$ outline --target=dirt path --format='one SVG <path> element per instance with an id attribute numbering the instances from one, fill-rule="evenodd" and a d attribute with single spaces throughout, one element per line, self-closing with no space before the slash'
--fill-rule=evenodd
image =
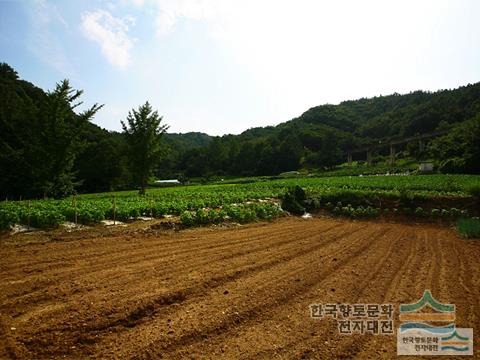
<path id="1" fill-rule="evenodd" d="M 0 242 L 0 358 L 240 358 L 244 359 L 301 358 L 327 359 L 332 358 L 395 358 L 397 337 L 365 335 L 342 336 L 338 334 L 335 321 L 329 319 L 317 320 L 309 318 L 309 305 L 313 303 L 392 303 L 396 306 L 418 300 L 425 289 L 430 289 L 437 300 L 456 304 L 457 326 L 474 328 L 474 334 L 480 332 L 480 241 L 459 239 L 452 230 L 431 225 L 410 225 L 319 219 L 286 218 L 278 221 L 224 229 L 199 229 L 176 232 L 135 229 L 86 231 L 68 234 L 59 232 L 38 235 L 33 243 L 25 244 L 24 239 L 33 239 L 34 235 L 21 235 Z M 480 358 L 477 336 L 475 356 Z"/>

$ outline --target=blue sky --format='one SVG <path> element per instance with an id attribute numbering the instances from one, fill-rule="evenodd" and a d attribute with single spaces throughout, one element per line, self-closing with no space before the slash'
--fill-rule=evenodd
<path id="1" fill-rule="evenodd" d="M 38 0 L 18 1 L 0 0 L 0 59 L 14 67 L 21 77 L 47 90 L 52 89 L 61 79 L 68 78 L 74 87 L 83 90 L 85 104 L 101 103 L 105 105 L 95 118 L 94 123 L 110 130 L 121 130 L 120 122 L 129 111 L 148 100 L 170 126 L 170 132 L 202 131 L 214 135 L 238 133 L 252 127 L 278 124 L 298 116 L 312 106 L 359 98 L 414 91 L 452 88 L 480 81 L 480 0 L 405 0 L 401 1 L 369 0 L 153 0 L 85 1 L 79 0 L 59 1 Z"/>

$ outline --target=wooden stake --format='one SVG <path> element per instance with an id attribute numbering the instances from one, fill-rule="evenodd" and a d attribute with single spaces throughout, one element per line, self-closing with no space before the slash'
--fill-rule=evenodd
<path id="1" fill-rule="evenodd" d="M 116 225 L 116 200 L 114 195 L 113 197 L 113 217 L 114 225 Z"/>
<path id="2" fill-rule="evenodd" d="M 150 217 L 153 218 L 153 195 L 152 198 L 150 200 Z"/>
<path id="3" fill-rule="evenodd" d="M 28 200 L 28 210 L 27 223 L 27 227 L 29 231 L 30 229 L 30 218 L 31 214 L 30 216 L 31 210 L 31 202 L 32 201 Z"/>
<path id="4" fill-rule="evenodd" d="M 77 226 L 78 222 L 77 205 L 77 201 L 76 196 L 75 194 L 73 199 L 74 207 L 74 214 L 75 218 L 74 216 L 75 223 Z"/>

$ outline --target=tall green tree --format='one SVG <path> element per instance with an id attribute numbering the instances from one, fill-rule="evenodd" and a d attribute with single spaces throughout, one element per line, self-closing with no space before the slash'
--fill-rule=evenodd
<path id="1" fill-rule="evenodd" d="M 67 79 L 58 84 L 53 92 L 47 93 L 47 100 L 42 104 L 39 114 L 40 121 L 39 125 L 38 141 L 36 149 L 38 156 L 41 156 L 41 170 L 37 179 L 39 187 L 45 195 L 57 198 L 66 196 L 73 193 L 76 185 L 73 168 L 75 160 L 82 148 L 83 142 L 80 135 L 83 128 L 103 106 L 97 104 L 86 110 L 76 114 L 75 109 L 83 104 L 79 100 L 84 91 L 76 90 L 71 87 Z"/>
<path id="2" fill-rule="evenodd" d="M 79 101 L 82 91 L 72 89 L 67 79 L 59 83 L 54 90 L 45 94 L 42 90 L 23 80 L 18 80 L 15 71 L 6 64 L 0 64 L 0 167 L 2 174 L 0 182 L 0 194 L 7 196 L 39 197 L 44 196 L 59 198 L 74 193 L 76 184 L 75 175 L 73 168 L 74 161 L 82 148 L 81 132 L 101 107 L 96 104 L 91 108 L 78 114 L 75 110 L 82 103 Z"/>
<path id="3" fill-rule="evenodd" d="M 164 118 L 159 116 L 157 111 L 154 111 L 148 101 L 145 104 L 140 106 L 137 110 L 133 109 L 129 113 L 125 122 L 121 121 L 122 126 L 130 152 L 130 159 L 129 163 L 132 174 L 140 188 L 140 194 L 144 195 L 148 179 L 159 160 L 162 153 L 161 139 L 162 135 L 166 132 L 169 126 L 161 123 Z"/>

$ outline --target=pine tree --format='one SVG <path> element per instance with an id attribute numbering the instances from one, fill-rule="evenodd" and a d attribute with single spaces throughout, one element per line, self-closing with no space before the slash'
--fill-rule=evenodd
<path id="1" fill-rule="evenodd" d="M 83 103 L 78 100 L 84 91 L 72 89 L 67 79 L 58 84 L 53 92 L 47 93 L 47 99 L 40 111 L 41 120 L 38 124 L 39 136 L 36 153 L 38 163 L 42 164 L 38 185 L 46 196 L 58 198 L 74 193 L 76 184 L 73 169 L 74 162 L 77 156 L 82 149 L 82 143 L 79 135 L 83 126 L 92 119 L 96 112 L 104 106 L 96 104 L 91 108 L 79 113 L 75 113 L 75 109 Z"/>

